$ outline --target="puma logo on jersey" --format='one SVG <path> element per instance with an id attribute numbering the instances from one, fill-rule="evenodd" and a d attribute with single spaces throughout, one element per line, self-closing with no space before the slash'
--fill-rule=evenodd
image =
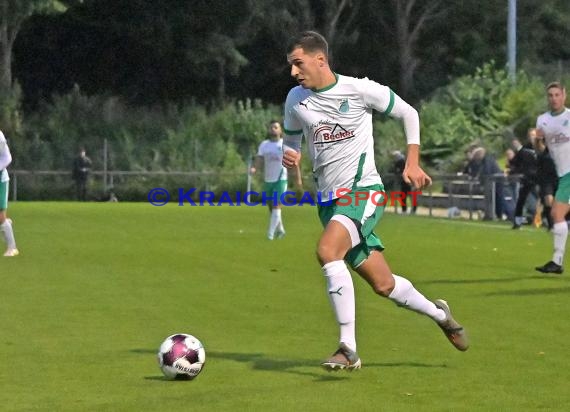
<path id="1" fill-rule="evenodd" d="M 308 100 L 306 103 L 300 102 L 299 101 L 299 105 L 305 107 L 305 109 L 309 110 L 308 107 Z"/>

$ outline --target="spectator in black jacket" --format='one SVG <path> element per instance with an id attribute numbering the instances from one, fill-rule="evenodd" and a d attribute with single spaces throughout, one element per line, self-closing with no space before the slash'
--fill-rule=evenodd
<path id="1" fill-rule="evenodd" d="M 512 175 L 521 175 L 520 183 L 515 210 L 513 229 L 519 229 L 523 222 L 523 210 L 529 194 L 534 194 L 536 190 L 536 183 L 537 163 L 536 154 L 531 146 L 523 146 L 518 138 L 512 139 L 512 145 L 515 155 L 511 162 L 509 172 Z M 529 140 L 533 139 L 529 134 Z"/>
<path id="2" fill-rule="evenodd" d="M 72 178 L 75 182 L 76 188 L 77 199 L 81 201 L 85 201 L 87 196 L 87 183 L 92 163 L 90 159 L 86 156 L 86 152 L 84 148 L 80 148 L 79 155 L 74 159 L 72 171 Z"/>
<path id="3" fill-rule="evenodd" d="M 393 170 L 395 174 L 396 181 L 403 196 L 402 211 L 405 214 L 407 211 L 407 204 L 408 198 L 407 194 L 411 192 L 413 188 L 410 184 L 405 181 L 403 177 L 403 172 L 405 168 L 406 161 L 405 157 L 401 151 L 395 149 L 392 154 L 394 161 L 393 166 Z M 415 214 L 417 210 L 417 206 L 413 200 L 413 198 L 409 198 L 412 199 L 411 212 L 413 214 Z M 395 202 L 395 207 L 397 207 L 397 202 Z"/>
<path id="4" fill-rule="evenodd" d="M 477 147 L 472 152 L 473 157 L 472 162 L 476 171 L 481 184 L 484 188 L 485 192 L 485 196 L 489 196 L 493 193 L 490 190 L 494 182 L 494 192 L 495 198 L 494 211 L 497 219 L 501 220 L 505 214 L 509 220 L 512 216 L 512 211 L 509 207 L 505 199 L 504 192 L 504 172 L 497 163 L 496 158 L 482 147 Z M 484 219 L 492 219 L 491 211 L 487 210 Z"/>
<path id="5" fill-rule="evenodd" d="M 539 189 L 540 200 L 543 206 L 542 216 L 547 222 L 547 228 L 550 230 L 553 226 L 553 220 L 551 214 L 551 210 L 554 199 L 554 194 L 556 191 L 558 184 L 558 177 L 555 165 L 548 151 L 543 139 L 535 139 L 534 146 L 537 156 L 537 179 L 536 179 Z"/>

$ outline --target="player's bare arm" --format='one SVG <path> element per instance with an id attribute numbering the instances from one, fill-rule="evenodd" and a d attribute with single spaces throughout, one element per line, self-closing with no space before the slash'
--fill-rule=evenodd
<path id="1" fill-rule="evenodd" d="M 299 163 L 298 163 L 294 166 L 295 176 L 295 183 L 299 191 L 302 191 L 303 189 L 302 177 Z"/>
<path id="2" fill-rule="evenodd" d="M 263 157 L 258 155 L 257 155 L 254 160 L 254 164 L 253 165 L 250 169 L 250 173 L 253 174 L 255 174 L 257 170 L 259 170 L 262 168 L 263 164 Z"/>

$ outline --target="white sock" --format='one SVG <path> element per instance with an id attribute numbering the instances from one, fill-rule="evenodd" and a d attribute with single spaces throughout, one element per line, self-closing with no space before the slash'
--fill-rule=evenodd
<path id="1" fill-rule="evenodd" d="M 398 305 L 417 312 L 427 315 L 437 322 L 445 321 L 445 315 L 444 311 L 436 307 L 434 303 L 428 300 L 425 296 L 415 289 L 410 281 L 400 276 L 393 274 L 395 282 L 395 287 L 388 297 Z"/>
<path id="2" fill-rule="evenodd" d="M 281 209 L 278 209 L 274 208 L 271 212 L 268 234 L 269 237 L 273 237 L 276 230 L 281 220 Z"/>
<path id="3" fill-rule="evenodd" d="M 355 301 L 353 281 L 349 271 L 343 260 L 326 263 L 322 268 L 327 284 L 327 289 L 330 301 L 338 323 L 340 328 L 340 335 L 339 342 L 343 342 L 351 349 L 356 351 L 355 324 Z"/>
<path id="4" fill-rule="evenodd" d="M 552 260 L 558 265 L 562 265 L 565 252 L 565 248 L 566 242 L 568 235 L 568 225 L 566 221 L 561 222 L 553 224 L 553 235 L 554 251 Z"/>
<path id="5" fill-rule="evenodd" d="M 8 248 L 11 249 L 15 249 L 16 245 L 11 222 L 9 219 L 6 219 L 3 224 L 0 225 L 0 230 L 3 232 L 6 243 Z"/>

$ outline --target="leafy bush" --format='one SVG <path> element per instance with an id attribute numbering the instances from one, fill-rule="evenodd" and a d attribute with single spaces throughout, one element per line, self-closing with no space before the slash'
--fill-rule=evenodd
<path id="1" fill-rule="evenodd" d="M 281 118 L 281 107 L 263 105 L 260 100 L 233 101 L 218 107 L 208 107 L 192 102 L 182 106 L 170 105 L 159 107 L 132 107 L 113 96 L 87 96 L 76 87 L 68 95 L 54 96 L 51 102 L 45 102 L 22 122 L 20 111 L 20 92 L 18 86 L 0 100 L 0 115 L 14 155 L 16 168 L 32 170 L 69 170 L 79 146 L 85 146 L 96 170 L 104 170 L 104 144 L 108 147 L 107 170 L 150 171 L 158 172 L 191 171 L 220 175 L 217 181 L 197 181 L 198 185 L 218 193 L 223 190 L 242 190 L 245 186 L 247 164 L 266 135 L 268 121 Z M 423 163 L 430 171 L 455 172 L 464 161 L 464 149 L 475 140 L 496 154 L 502 153 L 512 136 L 525 137 L 527 128 L 533 126 L 537 115 L 545 109 L 544 86 L 547 82 L 520 72 L 513 83 L 505 71 L 492 62 L 477 69 L 474 74 L 460 77 L 435 92 L 419 106 L 421 125 Z M 392 169 L 391 152 L 396 149 L 405 151 L 406 143 L 401 123 L 379 115 L 375 118 L 376 160 L 381 174 L 386 176 Z M 115 181 L 116 191 L 126 199 L 143 199 L 156 179 L 125 177 Z M 301 162 L 307 190 L 311 190 L 310 163 L 306 154 Z M 32 198 L 45 198 L 38 186 L 21 187 Z M 103 184 L 95 186 L 97 191 L 104 191 Z M 62 188 L 57 196 L 65 196 L 66 191 Z"/>

